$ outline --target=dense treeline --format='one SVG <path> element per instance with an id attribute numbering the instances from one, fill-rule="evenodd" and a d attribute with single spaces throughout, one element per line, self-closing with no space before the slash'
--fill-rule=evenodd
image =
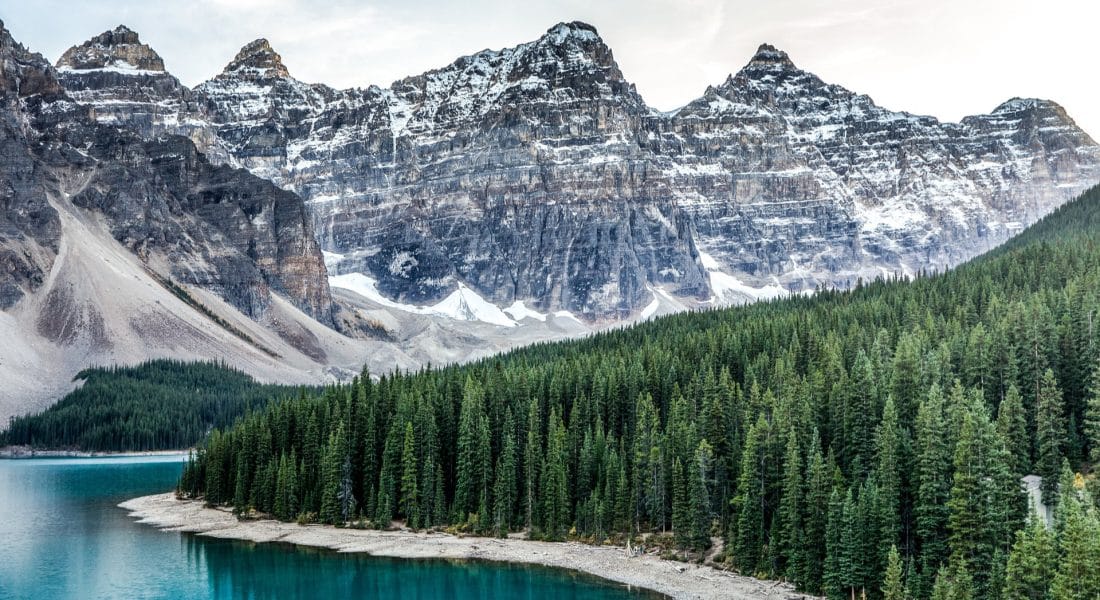
<path id="1" fill-rule="evenodd" d="M 368 378 L 251 413 L 230 429 L 214 431 L 182 475 L 181 493 L 282 519 L 386 527 L 396 518 L 415 528 L 445 526 L 498 535 L 521 529 L 547 539 L 650 537 L 698 558 L 719 538 L 728 564 L 744 573 L 783 578 L 832 598 L 866 597 L 896 599 L 1089 598 L 1100 595 L 1100 528 L 1090 480 L 1067 474 L 1100 461 L 1100 376 L 1096 320 L 1100 317 L 1100 227 L 1058 227 L 1056 219 L 1100 212 L 1100 190 L 1095 190 L 1049 220 L 1012 250 L 980 259 L 949 273 L 906 281 L 877 281 L 852 290 L 666 318 L 573 342 L 537 345 L 469 365 Z M 1042 495 L 1058 516 L 1051 532 L 1032 518 L 1019 481 L 1030 472 L 1043 476 Z"/>
<path id="2" fill-rule="evenodd" d="M 136 451 L 189 448 L 214 428 L 227 426 L 247 411 L 264 405 L 273 398 L 299 395 L 299 388 L 259 384 L 248 375 L 219 363 L 203 362 L 191 363 L 169 360 L 155 360 L 131 367 L 92 368 L 81 371 L 75 378 L 84 381 L 82 385 L 42 413 L 12 419 L 6 432 L 0 435 L 0 445 L 29 445 L 37 448 L 72 449 L 87 451 Z"/>

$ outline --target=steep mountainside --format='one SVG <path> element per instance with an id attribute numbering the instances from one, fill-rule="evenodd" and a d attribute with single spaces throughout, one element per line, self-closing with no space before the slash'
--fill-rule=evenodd
<path id="1" fill-rule="evenodd" d="M 250 43 L 214 78 L 190 90 L 165 70 L 164 59 L 121 25 L 69 50 L 53 66 L 20 46 L 0 27 L 0 223 L 0 336 L 9 342 L 0 347 L 0 418 L 49 401 L 81 367 L 157 358 L 222 358 L 265 381 L 309 381 L 349 375 L 367 361 L 374 371 L 464 360 L 531 341 L 579 335 L 602 327 L 690 308 L 779 296 L 824 285 L 849 286 L 859 277 L 945 268 L 994 246 L 1100 178 L 1100 148 L 1052 101 L 1013 99 L 991 113 L 952 123 L 886 110 L 864 97 L 797 68 L 785 53 L 764 44 L 745 67 L 679 110 L 661 114 L 646 105 L 591 25 L 563 22 L 535 41 L 499 51 L 486 50 L 384 88 L 338 90 L 296 80 L 266 39 Z"/>
<path id="2" fill-rule="evenodd" d="M 562 23 L 527 45 L 463 57 L 443 68 L 395 82 L 388 88 L 338 90 L 296 81 L 265 39 L 247 44 L 220 75 L 190 91 L 174 91 L 176 104 L 195 103 L 209 140 L 180 125 L 214 160 L 242 166 L 305 198 L 337 286 L 354 276 L 381 299 L 404 306 L 433 305 L 467 289 L 496 307 L 517 307 L 542 314 L 565 310 L 597 323 L 622 319 L 668 294 L 686 305 L 739 302 L 812 289 L 818 285 L 847 286 L 860 277 L 946 268 L 994 246 L 1100 178 L 1100 148 L 1052 101 L 1013 99 L 987 114 L 952 123 L 880 108 L 872 100 L 800 70 L 784 52 L 764 44 L 745 67 L 680 110 L 661 114 L 647 107 L 592 26 L 581 23 Z M 114 99 L 125 89 L 91 70 L 69 70 L 65 84 Z M 117 46 L 116 65 L 135 53 L 136 36 Z M 109 32 L 84 45 L 111 46 Z M 100 104 L 90 95 L 85 99 L 98 115 Z M 119 110 L 102 119 L 128 120 Z M 134 125 L 147 130 L 139 110 Z"/>
<path id="3" fill-rule="evenodd" d="M 66 97 L 53 66 L 15 42 L 0 23 L 0 210 L 0 381 L 0 418 L 50 401 L 76 371 L 90 364 L 137 361 L 152 356 L 175 356 L 193 359 L 219 357 L 266 378 L 308 382 L 321 380 L 325 365 L 361 363 L 363 348 L 341 349 L 346 339 L 324 326 L 335 324 L 324 264 L 301 199 L 243 170 L 213 165 L 185 138 L 177 136 L 140 137 L 133 131 L 96 123 L 86 107 Z M 73 55 L 74 64 L 87 67 L 95 57 Z M 141 66 L 156 67 L 156 61 L 134 58 Z"/>

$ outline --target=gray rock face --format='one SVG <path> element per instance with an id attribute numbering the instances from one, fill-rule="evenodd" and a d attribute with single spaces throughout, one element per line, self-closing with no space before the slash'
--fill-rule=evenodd
<path id="1" fill-rule="evenodd" d="M 56 65 L 58 79 L 70 98 L 89 109 L 88 117 L 105 125 L 121 125 L 134 130 L 145 139 L 168 133 L 187 136 L 213 160 L 218 163 L 234 163 L 229 154 L 223 147 L 199 100 L 171 74 L 165 71 L 163 60 L 150 46 L 141 43 L 138 34 L 122 25 L 67 50 Z"/>
<path id="2" fill-rule="evenodd" d="M 47 179 L 37 166 L 31 150 L 32 127 L 23 107 L 50 100 L 63 93 L 49 64 L 39 55 L 28 51 L 14 40 L 0 21 L 0 299 L 0 309 L 7 309 L 41 286 L 58 250 L 60 223 L 55 210 L 49 206 L 46 196 Z"/>
<path id="3" fill-rule="evenodd" d="M 292 78 L 278 55 L 265 39 L 258 39 L 246 45 L 217 77 L 196 87 L 195 94 L 201 104 L 203 115 L 216 133 L 214 145 L 224 149 L 233 163 L 247 168 L 259 176 L 276 181 L 287 166 L 286 149 L 290 140 L 308 135 L 305 125 L 306 118 L 322 109 L 334 92 L 326 87 L 304 84 Z"/>
<path id="4" fill-rule="evenodd" d="M 332 325 L 331 299 L 324 265 L 310 229 L 310 221 L 300 198 L 243 170 L 210 164 L 187 139 L 173 135 L 142 142 L 126 130 L 97 127 L 89 135 L 66 133 L 65 142 L 85 141 L 86 152 L 99 162 L 81 192 L 71 197 L 73 204 L 105 215 L 113 237 L 147 262 L 166 265 L 173 280 L 211 290 L 253 319 L 261 319 L 269 308 L 272 291 L 278 291 L 319 322 Z"/>
<path id="5" fill-rule="evenodd" d="M 160 56 L 147 45 L 141 43 L 137 33 L 124 26 L 120 25 L 113 30 L 105 32 L 78 46 L 71 48 L 62 55 L 58 62 L 58 67 L 76 70 L 92 70 L 113 68 L 125 71 L 136 70 L 164 72 L 164 63 Z"/>
<path id="6" fill-rule="evenodd" d="M 180 282 L 212 290 L 251 318 L 262 319 L 271 301 L 271 291 L 277 291 L 321 323 L 333 325 L 331 298 L 322 257 L 311 232 L 311 221 L 299 197 L 241 169 L 214 165 L 186 138 L 173 135 L 141 137 L 151 131 L 105 126 L 95 113 L 64 94 L 53 67 L 12 41 L 8 32 L 0 25 L 0 151 L 0 174 L 8 185 L 0 186 L 0 306 L 7 309 L 41 284 L 57 251 L 60 226 L 49 196 L 101 215 L 114 238 L 140 257 L 150 269 Z M 97 71 L 102 64 L 120 64 L 113 57 L 116 50 L 136 67 L 162 67 L 159 59 L 128 30 L 120 28 L 96 38 L 93 47 L 70 50 L 60 73 L 81 75 L 63 80 L 87 83 L 83 91 L 117 93 L 119 87 L 109 84 L 118 73 Z M 175 82 L 164 97 L 188 91 L 163 72 L 142 82 Z M 123 113 L 130 124 L 140 117 L 139 109 Z M 79 188 L 70 197 L 61 190 Z M 89 69 L 65 71 L 71 65 Z"/>
<path id="7" fill-rule="evenodd" d="M 987 116 L 970 117 L 957 124 L 880 108 L 868 96 L 858 95 L 797 68 L 785 53 L 764 44 L 746 67 L 677 112 L 650 120 L 659 153 L 667 155 L 675 170 L 712 171 L 689 178 L 679 194 L 697 199 L 683 204 L 694 217 L 701 245 L 732 273 L 758 285 L 770 279 L 793 291 L 821 283 L 846 287 L 857 277 L 949 267 L 990 248 L 1100 179 L 1100 148 L 1054 103 L 1041 100 L 1011 100 Z"/>
<path id="8" fill-rule="evenodd" d="M 380 87 L 339 91 L 294 80 L 265 39 L 248 44 L 221 74 L 189 93 L 215 137 L 198 145 L 216 161 L 240 165 L 307 200 L 315 233 L 335 273 L 363 272 L 385 296 L 404 303 L 432 304 L 464 284 L 499 307 L 519 300 L 539 311 L 569 310 L 591 321 L 613 321 L 636 313 L 660 289 L 690 301 L 738 302 L 821 286 L 849 286 L 859 278 L 949 267 L 993 246 L 1100 179 L 1100 148 L 1054 102 L 1012 99 L 992 112 L 953 123 L 884 109 L 869 99 L 797 68 L 785 53 L 764 44 L 745 67 L 678 111 L 659 113 L 646 106 L 591 25 L 563 22 L 532 43 L 466 56 L 443 68 Z"/>

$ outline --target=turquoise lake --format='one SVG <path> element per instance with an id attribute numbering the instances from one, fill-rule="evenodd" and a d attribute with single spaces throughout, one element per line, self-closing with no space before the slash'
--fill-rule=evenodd
<path id="1" fill-rule="evenodd" d="M 0 595 L 1 599 L 134 598 L 194 599 L 205 598 L 357 598 L 413 600 L 522 599 L 620 600 L 658 597 L 579 574 L 545 568 L 477 562 L 399 560 L 349 555 L 277 544 L 251 544 L 162 531 L 138 524 L 116 505 L 127 498 L 171 490 L 183 466 L 178 457 L 141 458 L 0 460 Z"/>

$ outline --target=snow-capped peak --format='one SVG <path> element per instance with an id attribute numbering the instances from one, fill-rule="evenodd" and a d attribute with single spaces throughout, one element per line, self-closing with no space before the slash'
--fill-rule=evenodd
<path id="1" fill-rule="evenodd" d="M 289 78 L 290 74 L 283 63 L 279 54 L 274 51 L 267 39 L 259 38 L 245 45 L 225 68 L 221 76 L 235 76 L 250 80 L 272 78 Z"/>
<path id="2" fill-rule="evenodd" d="M 1059 111 L 1064 113 L 1064 109 L 1055 102 L 1048 100 L 1036 98 L 1023 98 L 1015 97 L 996 107 L 991 114 L 998 115 L 1028 111 L 1033 110 L 1052 110 Z"/>
<path id="3" fill-rule="evenodd" d="M 568 23 L 562 22 L 550 28 L 542 39 L 544 39 L 558 45 L 564 44 L 568 39 L 585 43 L 598 42 L 603 43 L 595 27 L 589 24 L 578 21 L 574 21 Z"/>
<path id="4" fill-rule="evenodd" d="M 724 86 L 736 85 L 738 81 L 748 81 L 767 84 L 776 84 L 791 78 L 810 75 L 797 67 L 790 58 L 787 53 L 769 44 L 765 43 L 760 45 L 756 52 L 745 66 L 735 74 L 730 76 Z"/>
<path id="5" fill-rule="evenodd" d="M 756 66 L 757 67 L 797 69 L 789 57 L 787 53 L 768 43 L 763 43 L 758 48 L 748 65 L 750 67 Z"/>
<path id="6" fill-rule="evenodd" d="M 56 67 L 74 70 L 91 70 L 108 68 L 154 72 L 161 72 L 165 70 L 162 58 L 149 46 L 140 42 L 139 34 L 124 25 L 120 25 L 112 30 L 104 32 L 82 44 L 70 48 L 58 59 Z"/>

